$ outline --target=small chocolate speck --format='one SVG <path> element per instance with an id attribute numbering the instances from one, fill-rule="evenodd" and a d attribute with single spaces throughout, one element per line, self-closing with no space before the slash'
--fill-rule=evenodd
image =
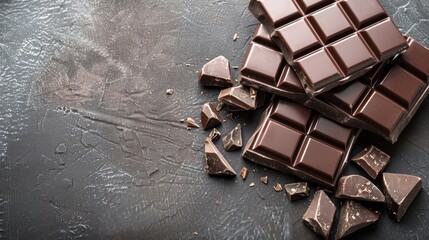
<path id="1" fill-rule="evenodd" d="M 167 89 L 166 92 L 167 95 L 172 95 L 174 92 L 174 90 L 172 89 Z"/>
<path id="2" fill-rule="evenodd" d="M 283 189 L 281 184 L 278 183 L 274 186 L 273 186 L 276 192 L 281 192 Z"/>
<path id="3" fill-rule="evenodd" d="M 268 176 L 265 176 L 260 178 L 261 182 L 265 183 L 263 184 L 268 184 Z"/>
<path id="4" fill-rule="evenodd" d="M 252 181 L 249 185 L 249 187 L 251 187 L 255 186 L 255 183 L 253 182 Z"/>

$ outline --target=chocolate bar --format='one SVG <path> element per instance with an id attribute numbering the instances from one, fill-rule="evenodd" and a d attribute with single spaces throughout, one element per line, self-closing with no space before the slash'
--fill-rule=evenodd
<path id="1" fill-rule="evenodd" d="M 274 42 L 280 47 L 286 60 L 296 71 L 307 94 L 311 97 L 315 96 L 352 80 L 364 74 L 377 64 L 401 52 L 408 47 L 404 38 L 377 0 L 250 0 L 249 9 L 253 14 L 268 30 Z"/>
<path id="2" fill-rule="evenodd" d="M 318 111 L 327 117 L 351 127 L 361 128 L 382 136 L 393 143 L 397 141 L 398 136 L 410 121 L 428 93 L 429 84 L 429 50 L 411 38 L 407 38 L 409 49 L 403 54 L 392 61 L 387 60 L 377 65 L 368 73 L 352 82 L 331 90 L 314 98 L 308 98 L 295 73 L 283 59 L 281 53 L 270 40 L 268 32 L 260 25 L 256 31 L 248 50 L 242 66 L 239 78 L 241 84 L 286 97 Z"/>
<path id="3" fill-rule="evenodd" d="M 328 187 L 333 187 L 346 166 L 351 149 L 360 131 L 360 130 L 343 126 L 328 119 L 322 116 L 318 112 L 309 109 L 299 104 L 283 98 L 275 98 L 272 103 L 264 113 L 257 129 L 248 142 L 243 153 L 243 157 L 253 162 L 273 168 L 277 170 L 292 174 L 304 179 L 319 183 Z"/>

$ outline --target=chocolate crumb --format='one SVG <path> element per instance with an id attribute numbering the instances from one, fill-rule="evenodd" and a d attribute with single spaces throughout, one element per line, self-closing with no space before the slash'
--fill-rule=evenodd
<path id="1" fill-rule="evenodd" d="M 199 128 L 199 126 L 194 119 L 190 118 L 187 118 L 187 126 L 190 127 Z"/>
<path id="2" fill-rule="evenodd" d="M 167 95 L 172 95 L 174 92 L 174 90 L 172 89 L 167 89 L 166 92 Z"/>
<path id="3" fill-rule="evenodd" d="M 268 176 L 265 176 L 260 178 L 261 182 L 265 183 L 263 184 L 268 184 Z"/>
<path id="4" fill-rule="evenodd" d="M 249 187 L 251 187 L 255 186 L 255 183 L 253 182 L 249 184 Z"/>
<path id="5" fill-rule="evenodd" d="M 224 108 L 225 104 L 224 102 L 219 102 L 216 107 L 216 109 L 218 112 Z"/>
<path id="6" fill-rule="evenodd" d="M 240 173 L 240 175 L 244 181 L 247 177 L 248 173 L 248 169 L 245 167 L 243 167 Z"/>
<path id="7" fill-rule="evenodd" d="M 277 183 L 274 187 L 273 185 L 275 191 L 277 192 L 281 192 L 283 189 L 281 184 Z"/>
<path id="8" fill-rule="evenodd" d="M 182 118 L 180 119 L 179 120 L 180 123 L 184 123 L 185 121 L 186 120 Z"/>
<path id="9" fill-rule="evenodd" d="M 237 41 L 235 40 L 239 39 L 239 36 L 236 32 L 233 36 L 233 41 Z"/>

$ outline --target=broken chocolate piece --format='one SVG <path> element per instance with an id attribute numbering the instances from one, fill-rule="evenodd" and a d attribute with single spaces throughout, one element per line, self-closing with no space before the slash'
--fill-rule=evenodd
<path id="1" fill-rule="evenodd" d="M 281 184 L 277 183 L 274 187 L 273 185 L 275 191 L 277 192 L 281 192 L 283 189 Z"/>
<path id="2" fill-rule="evenodd" d="M 202 128 L 205 130 L 220 125 L 222 122 L 221 116 L 219 114 L 216 110 L 214 104 L 210 102 L 211 103 L 205 103 L 203 106 L 201 113 L 201 118 Z"/>
<path id="3" fill-rule="evenodd" d="M 243 167 L 240 172 L 240 175 L 244 181 L 247 177 L 248 173 L 248 169 L 245 167 Z"/>
<path id="4" fill-rule="evenodd" d="M 268 184 L 268 176 L 264 176 L 260 178 L 261 182 L 263 182 L 265 185 Z"/>
<path id="5" fill-rule="evenodd" d="M 339 179 L 337 187 L 335 194 L 335 197 L 340 198 L 344 198 L 357 200 L 377 202 L 384 202 L 385 198 L 382 192 L 368 179 L 358 175 L 347 175 L 349 176 L 344 176 Z"/>
<path id="6" fill-rule="evenodd" d="M 228 162 L 219 151 L 213 143 L 208 137 L 205 141 L 205 152 L 206 164 L 205 171 L 210 175 L 219 175 L 232 176 L 236 176 L 236 172 L 234 170 Z"/>
<path id="7" fill-rule="evenodd" d="M 404 174 L 388 173 L 383 173 L 382 180 L 383 191 L 386 197 L 386 203 L 389 214 L 390 217 L 396 221 L 399 222 L 407 210 L 411 203 L 415 198 L 421 189 L 422 187 L 422 182 L 421 178 L 416 176 Z"/>
<path id="8" fill-rule="evenodd" d="M 374 146 L 369 147 L 365 149 L 354 157 L 352 161 L 359 165 L 364 171 L 374 179 L 376 179 L 379 174 L 383 171 L 389 162 L 390 160 L 390 156 Z"/>
<path id="9" fill-rule="evenodd" d="M 172 89 L 167 89 L 166 92 L 167 95 L 172 95 L 174 92 L 174 90 Z"/>
<path id="10" fill-rule="evenodd" d="M 219 102 L 216 107 L 216 111 L 220 112 L 218 111 L 222 110 L 225 105 L 225 103 L 221 102 Z"/>
<path id="11" fill-rule="evenodd" d="M 254 187 L 255 185 L 254 181 L 253 183 L 252 181 L 249 185 L 249 187 Z"/>
<path id="12" fill-rule="evenodd" d="M 187 126 L 190 127 L 199 128 L 199 126 L 194 119 L 190 118 L 187 118 Z"/>
<path id="13" fill-rule="evenodd" d="M 342 206 L 340 212 L 339 221 L 336 234 L 334 239 L 339 239 L 344 237 L 375 222 L 379 219 L 379 213 L 373 211 L 365 207 L 358 203 L 351 200 L 347 200 Z"/>
<path id="14" fill-rule="evenodd" d="M 213 87 L 226 88 L 234 86 L 231 79 L 230 66 L 229 61 L 223 56 L 219 56 L 204 65 L 202 69 L 198 74 L 198 78 L 202 85 L 208 87 Z"/>
<path id="15" fill-rule="evenodd" d="M 222 139 L 225 151 L 234 151 L 240 149 L 242 146 L 242 139 L 241 126 L 239 123 L 231 132 Z"/>
<path id="16" fill-rule="evenodd" d="M 262 106 L 265 100 L 265 93 L 261 92 L 251 93 L 254 95 L 251 95 L 250 89 L 241 85 L 237 86 L 228 88 L 222 90 L 219 95 L 218 100 L 230 106 L 243 110 L 254 110 Z"/>
<path id="17" fill-rule="evenodd" d="M 326 239 L 328 239 L 330 234 L 336 210 L 336 208 L 324 191 L 320 190 L 315 193 L 314 197 L 302 219 L 305 225 L 311 229 L 317 234 L 321 235 Z"/>
<path id="18" fill-rule="evenodd" d="M 233 36 L 233 41 L 236 41 L 239 37 L 239 36 L 236 32 Z"/>
<path id="19" fill-rule="evenodd" d="M 309 195 L 309 188 L 307 182 L 298 182 L 296 183 L 292 183 L 284 185 L 286 192 L 290 201 L 295 201 L 302 198 L 310 196 Z"/>
<path id="20" fill-rule="evenodd" d="M 213 128 L 209 135 L 209 138 L 213 141 L 211 142 L 215 142 L 221 137 L 221 133 L 215 128 Z"/>

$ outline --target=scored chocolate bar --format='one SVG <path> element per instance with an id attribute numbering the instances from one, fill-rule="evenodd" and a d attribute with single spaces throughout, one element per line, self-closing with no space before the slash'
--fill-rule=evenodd
<path id="1" fill-rule="evenodd" d="M 307 94 L 312 97 L 350 81 L 362 75 L 378 63 L 395 55 L 407 48 L 407 44 L 399 31 L 377 0 L 250 0 L 249 9 L 253 14 L 268 30 L 273 40 L 280 48 L 287 61 L 296 71 Z"/>
<path id="2" fill-rule="evenodd" d="M 275 98 L 261 118 L 258 128 L 248 142 L 243 153 L 243 157 L 256 163 L 270 167 L 283 172 L 290 173 L 304 179 L 318 183 L 328 187 L 333 187 L 347 164 L 350 151 L 360 131 L 360 130 L 343 126 L 328 119 L 322 116 L 317 112 L 284 98 Z"/>
<path id="3" fill-rule="evenodd" d="M 241 84 L 289 98 L 318 111 L 327 117 L 351 127 L 362 128 L 382 136 L 393 143 L 397 141 L 399 135 L 410 121 L 428 93 L 429 85 L 429 50 L 411 38 L 406 39 L 410 48 L 403 54 L 392 61 L 387 60 L 377 65 L 370 71 L 353 82 L 338 87 L 313 98 L 309 98 L 305 93 L 295 73 L 287 63 L 282 59 L 282 55 L 278 48 L 270 40 L 268 33 L 261 24 L 257 29 L 248 50 L 240 72 L 239 80 Z"/>

